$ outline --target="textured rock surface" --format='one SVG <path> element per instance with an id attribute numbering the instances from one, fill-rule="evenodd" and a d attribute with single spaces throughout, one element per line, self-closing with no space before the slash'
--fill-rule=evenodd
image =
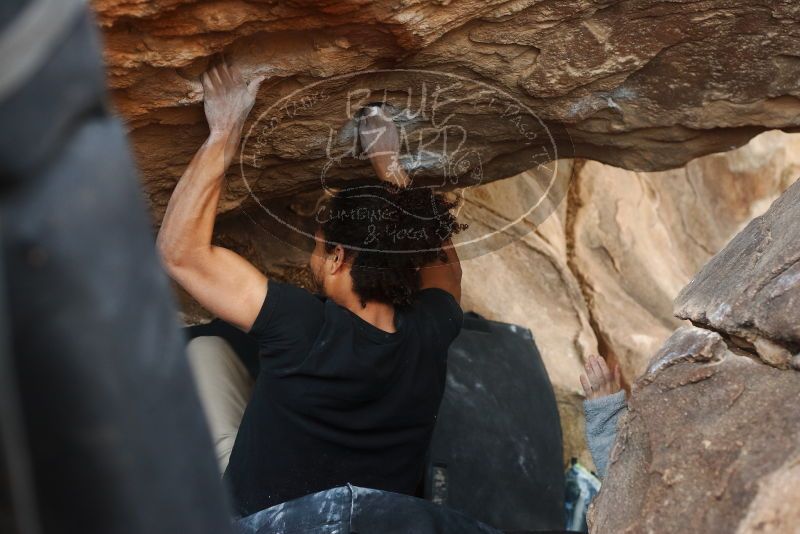
<path id="1" fill-rule="evenodd" d="M 504 248 L 471 258 L 464 266 L 464 306 L 491 318 L 523 325 L 532 330 L 555 386 L 564 429 L 566 458 L 574 456 L 589 464 L 584 437 L 579 375 L 585 357 L 597 350 L 611 361 L 618 361 L 628 379 L 641 375 L 655 351 L 681 322 L 673 316 L 671 302 L 690 278 L 748 222 L 761 213 L 800 176 L 800 136 L 771 132 L 759 136 L 741 149 L 694 160 L 683 169 L 654 173 L 635 173 L 593 162 L 561 167 L 561 172 L 571 174 L 570 192 L 545 222 L 516 228 L 522 236 L 510 237 Z M 500 227 L 520 212 L 532 190 L 526 174 L 485 186 L 467 196 L 461 218 L 475 227 Z M 563 194 L 556 190 L 550 197 L 561 198 Z"/>
<path id="2" fill-rule="evenodd" d="M 463 289 L 462 305 L 490 318 L 522 325 L 531 329 L 541 351 L 553 383 L 574 390 L 581 389 L 578 377 L 585 355 L 597 352 L 597 342 L 589 320 L 589 311 L 584 302 L 579 283 L 568 266 L 565 230 L 566 204 L 562 202 L 546 220 L 538 225 L 518 224 L 498 234 L 497 238 L 507 240 L 502 248 L 492 250 L 499 243 L 491 243 L 486 251 L 474 251 L 472 259 L 463 263 Z M 472 235 L 482 235 L 506 226 L 519 213 L 524 211 L 530 176 L 526 173 L 513 178 L 484 186 L 465 196 L 465 205 L 461 212 L 460 220 L 471 225 L 466 234 L 458 239 L 467 239 Z M 572 173 L 572 165 L 563 165 L 562 171 L 567 179 Z M 562 194 L 554 194 L 557 201 Z"/>
<path id="3" fill-rule="evenodd" d="M 796 510 L 787 504 L 800 499 L 797 479 L 800 462 L 800 411 L 795 409 L 800 399 L 800 369 L 792 369 L 792 354 L 797 351 L 799 315 L 800 276 L 796 275 L 800 237 L 800 181 L 774 202 L 767 212 L 747 225 L 681 292 L 675 304 L 681 315 L 704 327 L 688 326 L 676 331 L 653 358 L 645 374 L 636 383 L 611 456 L 611 466 L 592 513 L 592 532 L 797 532 L 800 527 Z"/>
<path id="4" fill-rule="evenodd" d="M 800 454 L 800 411 L 793 408 L 800 402 L 800 372 L 775 369 L 748 354 L 732 352 L 719 334 L 693 327 L 684 327 L 671 336 L 653 360 L 652 370 L 636 383 L 636 391 L 629 402 L 629 413 L 620 424 L 619 435 L 612 453 L 610 470 L 591 513 L 592 533 L 650 532 L 666 533 L 711 532 L 750 532 L 797 533 L 797 511 L 789 503 L 796 503 L 800 495 L 797 477 Z"/>
<path id="5" fill-rule="evenodd" d="M 159 218 L 173 184 L 206 133 L 197 78 L 213 55 L 223 52 L 249 76 L 267 75 L 253 117 L 296 90 L 322 80 L 326 82 L 282 110 L 281 123 L 247 146 L 244 173 L 257 197 L 276 197 L 319 188 L 321 168 L 331 160 L 325 152 L 331 127 L 334 152 L 347 148 L 352 141 L 346 105 L 348 90 L 369 88 L 375 91 L 367 100 L 381 99 L 383 88 L 395 107 L 420 109 L 419 91 L 408 100 L 407 91 L 428 80 L 427 111 L 433 109 L 435 84 L 440 84 L 439 126 L 425 132 L 425 140 L 442 133 L 443 116 L 468 134 L 460 154 L 449 153 L 460 171 L 480 165 L 482 181 L 507 177 L 532 167 L 541 142 L 550 143 L 526 111 L 507 107 L 517 100 L 550 124 L 565 124 L 577 155 L 630 168 L 652 170 L 680 166 L 693 157 L 739 145 L 763 128 L 792 128 L 800 125 L 800 5 L 790 0 L 656 0 L 380 1 L 342 0 L 285 2 L 232 0 L 93 0 L 104 33 L 109 79 L 116 107 L 127 122 L 150 199 Z M 466 77 L 452 87 L 440 76 L 410 72 L 366 74 L 355 79 L 332 79 L 366 69 L 424 69 Z M 365 164 L 345 157 L 328 170 L 332 181 L 366 174 Z M 221 210 L 229 211 L 248 199 L 248 191 L 239 178 L 231 185 Z M 430 116 L 405 124 L 415 134 L 433 122 Z M 419 171 L 438 178 L 442 166 L 428 161 Z M 487 97 L 476 87 L 483 82 L 499 89 Z M 559 136 L 560 156 L 569 156 L 572 148 Z M 522 126 L 542 134 L 533 140 L 522 135 Z"/>
<path id="6" fill-rule="evenodd" d="M 767 213 L 751 222 L 732 242 L 707 265 L 680 294 L 675 303 L 678 316 L 737 337 L 736 341 L 752 346 L 765 362 L 783 368 L 789 368 L 793 354 L 800 354 L 800 181 L 776 201 Z"/>
<path id="7" fill-rule="evenodd" d="M 763 477 L 759 482 L 756 496 L 751 502 L 744 520 L 740 524 L 736 534 L 762 533 L 767 532 L 794 534 L 800 533 L 800 509 L 795 505 L 800 497 L 797 483 L 800 478 L 800 455 L 787 460 L 782 466 L 771 474 Z"/>
<path id="8" fill-rule="evenodd" d="M 620 361 L 626 376 L 635 377 L 642 373 L 649 358 L 680 323 L 673 315 L 672 301 L 703 265 L 755 216 L 759 215 L 800 176 L 800 136 L 771 132 L 760 136 L 741 149 L 694 160 L 682 169 L 653 173 L 633 173 L 593 162 L 584 164 L 573 183 L 573 193 L 568 200 L 571 212 L 569 234 L 571 238 L 570 265 L 580 280 L 603 354 Z M 738 291 L 741 286 L 730 284 L 725 291 Z"/>
<path id="9" fill-rule="evenodd" d="M 538 224 L 514 226 L 518 234 L 509 236 L 506 246 L 491 253 L 477 254 L 464 265 L 464 305 L 489 317 L 528 326 L 533 331 L 555 383 L 579 391 L 577 374 L 585 356 L 598 348 L 606 357 L 620 362 L 628 378 L 641 375 L 650 357 L 681 322 L 674 317 L 671 302 L 696 272 L 746 224 L 761 213 L 800 176 L 800 136 L 771 132 L 761 135 L 741 149 L 694 160 L 683 169 L 643 174 L 592 162 L 561 166 L 561 173 L 570 174 L 569 193 L 546 220 Z M 485 227 L 500 228 L 522 211 L 531 192 L 529 175 L 525 174 L 485 186 L 467 194 L 460 218 L 471 225 L 470 232 L 485 233 Z M 556 190 L 549 198 L 560 199 L 563 193 Z"/>
<path id="10" fill-rule="evenodd" d="M 585 357 L 597 352 L 597 340 L 591 326 L 589 311 L 583 299 L 580 286 L 568 265 L 565 225 L 567 203 L 561 202 L 558 206 L 548 205 L 545 210 L 553 213 L 540 224 L 524 223 L 499 234 L 498 239 L 505 239 L 504 243 L 487 243 L 488 250 L 476 254 L 464 264 L 462 306 L 490 318 L 531 328 L 555 390 L 562 425 L 565 465 L 573 456 L 589 467 L 593 464 L 585 443 L 582 397 L 579 377 Z M 467 195 L 460 219 L 470 224 L 468 235 L 483 234 L 504 227 L 526 209 L 536 182 L 528 172 L 518 176 L 481 187 Z M 564 178 L 572 177 L 573 166 L 566 162 L 560 168 Z M 564 191 L 556 191 L 546 199 L 555 202 L 564 197 Z"/>

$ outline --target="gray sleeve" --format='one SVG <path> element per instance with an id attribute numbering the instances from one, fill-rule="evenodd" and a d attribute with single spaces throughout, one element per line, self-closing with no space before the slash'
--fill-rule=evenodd
<path id="1" fill-rule="evenodd" d="M 625 394 L 624 390 L 615 394 L 591 400 L 584 401 L 584 407 L 586 423 L 586 436 L 591 455 L 600 478 L 605 478 L 611 450 L 616 437 L 618 420 L 627 409 Z"/>

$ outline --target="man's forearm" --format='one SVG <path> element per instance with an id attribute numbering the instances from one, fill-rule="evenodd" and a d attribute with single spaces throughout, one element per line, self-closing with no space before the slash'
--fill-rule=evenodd
<path id="1" fill-rule="evenodd" d="M 211 246 L 212 234 L 224 176 L 233 158 L 240 139 L 240 127 L 226 132 L 212 132 L 194 157 L 177 184 L 169 201 L 158 237 L 159 249 L 166 263 L 176 263 L 184 260 L 195 253 Z"/>
<path id="2" fill-rule="evenodd" d="M 379 179 L 390 183 L 400 187 L 406 187 L 410 185 L 410 178 L 402 166 L 399 161 L 399 157 L 397 153 L 383 153 L 383 154 L 371 156 L 370 161 Z"/>
<path id="3" fill-rule="evenodd" d="M 363 109 L 359 127 L 359 137 L 364 151 L 369 158 L 372 166 L 380 180 L 391 183 L 399 187 L 406 187 L 410 185 L 410 178 L 400 163 L 399 157 L 400 147 L 400 134 L 391 117 L 381 107 L 374 106 Z"/>

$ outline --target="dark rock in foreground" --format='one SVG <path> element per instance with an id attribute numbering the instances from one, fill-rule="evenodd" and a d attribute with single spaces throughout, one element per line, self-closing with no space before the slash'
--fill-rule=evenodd
<path id="1" fill-rule="evenodd" d="M 800 529 L 800 423 L 800 376 L 797 353 L 800 346 L 800 182 L 785 192 L 762 217 L 755 219 L 704 267 L 676 299 L 678 315 L 698 325 L 678 329 L 653 358 L 646 373 L 636 382 L 612 452 L 609 473 L 591 513 L 592 533 L 650 532 L 665 533 L 723 532 L 728 533 L 762 532 L 787 533 Z"/>
<path id="2" fill-rule="evenodd" d="M 609 474 L 593 506 L 592 533 L 648 532 L 668 533 L 737 532 L 792 532 L 800 523 L 797 507 L 790 504 L 800 501 L 800 379 L 800 373 L 776 369 L 746 354 L 731 351 L 719 334 L 692 327 L 677 330 L 654 359 L 652 367 L 637 383 L 629 404 L 629 412 L 620 425 L 618 438 L 613 450 Z"/>

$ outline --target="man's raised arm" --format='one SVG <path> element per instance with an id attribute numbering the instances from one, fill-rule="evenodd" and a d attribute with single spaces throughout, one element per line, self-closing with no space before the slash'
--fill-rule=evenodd
<path id="1" fill-rule="evenodd" d="M 253 105 L 260 81 L 247 84 L 238 70 L 223 61 L 208 70 L 202 77 L 205 112 L 210 131 L 209 136 L 192 160 L 173 191 L 158 236 L 158 248 L 169 275 L 203 306 L 212 313 L 246 331 L 250 329 L 266 297 L 267 277 L 242 257 L 231 251 L 211 244 L 215 218 L 225 174 L 237 150 L 245 120 Z"/>
<path id="2" fill-rule="evenodd" d="M 386 113 L 383 107 L 375 106 L 370 106 L 362 110 L 359 127 L 359 135 L 363 151 L 370 160 L 372 166 L 380 180 L 388 182 L 399 187 L 406 187 L 411 185 L 409 177 L 400 164 L 399 158 L 400 144 L 399 134 L 393 120 Z"/>
<path id="3" fill-rule="evenodd" d="M 460 305 L 461 297 L 461 287 L 462 271 L 460 261 L 455 248 L 451 240 L 447 240 L 443 245 L 443 249 L 447 257 L 446 261 L 436 260 L 430 264 L 420 269 L 421 281 L 421 288 L 439 288 L 451 294 Z"/>
<path id="4" fill-rule="evenodd" d="M 411 185 L 411 179 L 402 167 L 399 160 L 400 140 L 395 124 L 382 107 L 372 106 L 364 110 L 360 123 L 359 134 L 362 147 L 369 159 L 379 179 L 393 184 L 399 187 L 407 187 Z M 420 269 L 421 281 L 421 288 L 439 288 L 451 294 L 460 305 L 462 272 L 459 258 L 452 241 L 448 240 L 441 245 L 446 255 L 446 261 L 437 260 Z"/>

